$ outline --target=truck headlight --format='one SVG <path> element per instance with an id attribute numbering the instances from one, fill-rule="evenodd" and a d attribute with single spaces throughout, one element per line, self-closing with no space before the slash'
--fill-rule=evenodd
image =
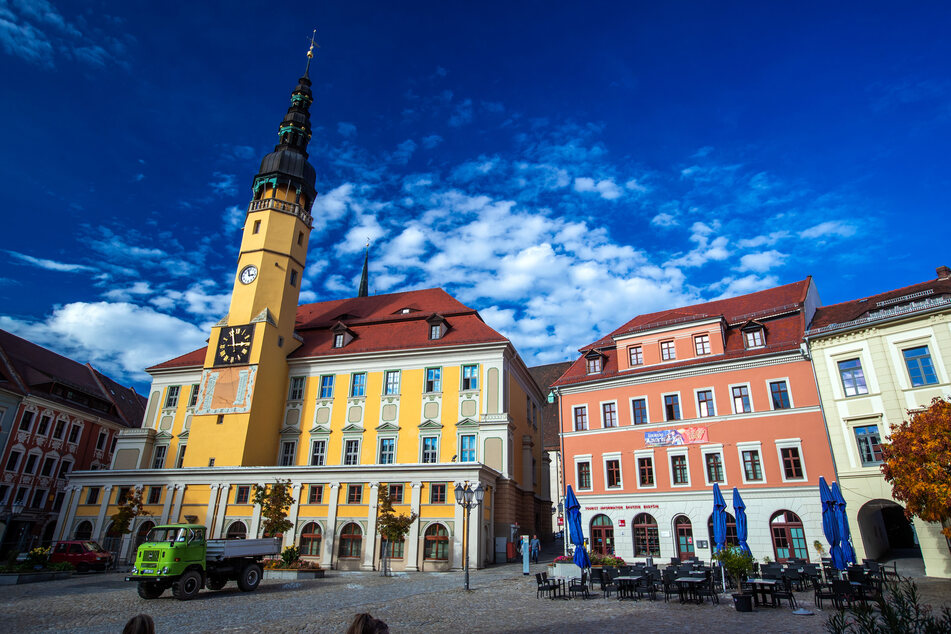
<path id="1" fill-rule="evenodd" d="M 169 568 L 168 566 L 164 566 L 162 570 L 162 574 L 166 574 L 169 572 Z"/>
<path id="2" fill-rule="evenodd" d="M 138 572 L 136 567 L 134 566 L 133 565 L 131 572 L 134 576 Z"/>

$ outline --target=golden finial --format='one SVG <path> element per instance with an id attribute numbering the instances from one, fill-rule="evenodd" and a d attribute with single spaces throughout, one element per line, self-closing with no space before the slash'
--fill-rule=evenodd
<path id="1" fill-rule="evenodd" d="M 316 29 L 314 28 L 313 33 L 311 38 L 310 47 L 307 53 L 307 57 L 310 59 L 314 57 L 313 50 L 315 46 Z"/>

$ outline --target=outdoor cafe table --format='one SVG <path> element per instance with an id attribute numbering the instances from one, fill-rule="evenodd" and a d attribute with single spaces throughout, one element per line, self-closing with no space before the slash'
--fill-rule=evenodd
<path id="1" fill-rule="evenodd" d="M 674 580 L 678 585 L 679 594 L 681 603 L 685 603 L 688 601 L 688 597 L 693 598 L 697 597 L 696 588 L 705 581 L 705 577 L 688 577 L 679 577 Z M 697 602 L 702 604 L 702 598 Z"/>
<path id="2" fill-rule="evenodd" d="M 567 577 L 555 576 L 546 578 L 548 581 L 556 586 L 555 590 L 549 597 L 553 599 L 559 598 L 567 600 L 569 598 L 567 594 L 567 584 L 569 580 Z"/>
<path id="3" fill-rule="evenodd" d="M 751 578 L 746 581 L 751 584 L 753 591 L 754 605 L 758 607 L 761 603 L 760 598 L 762 599 L 762 605 L 767 606 L 773 606 L 773 592 L 776 585 L 781 583 L 781 580 L 773 579 Z"/>
<path id="4" fill-rule="evenodd" d="M 618 586 L 617 591 L 619 599 L 624 597 L 625 593 L 632 597 L 638 581 L 644 580 L 644 575 L 625 575 L 616 577 L 614 579 Z"/>

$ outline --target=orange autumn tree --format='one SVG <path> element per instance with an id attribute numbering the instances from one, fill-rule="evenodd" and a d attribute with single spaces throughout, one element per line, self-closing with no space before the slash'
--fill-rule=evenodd
<path id="1" fill-rule="evenodd" d="M 943 525 L 942 533 L 951 540 L 951 401 L 935 397 L 930 407 L 924 410 L 910 413 L 910 419 L 892 428 L 890 442 L 882 445 L 883 460 L 882 471 L 886 480 L 892 484 L 894 498 L 905 503 L 906 513 L 909 517 L 913 515 L 930 522 L 939 522 Z"/>

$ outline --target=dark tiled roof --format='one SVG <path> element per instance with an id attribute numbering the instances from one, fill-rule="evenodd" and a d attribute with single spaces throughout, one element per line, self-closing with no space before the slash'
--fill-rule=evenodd
<path id="1" fill-rule="evenodd" d="M 951 278 L 932 280 L 892 290 L 867 297 L 822 307 L 817 310 L 810 326 L 810 330 L 828 327 L 838 324 L 845 324 L 868 317 L 870 312 L 878 311 L 900 305 L 907 302 L 939 297 L 951 294 Z"/>
<path id="2" fill-rule="evenodd" d="M 557 416 L 557 402 L 550 404 L 546 400 L 542 405 L 542 437 L 544 449 L 551 451 L 560 450 L 559 432 Z M 544 395 L 547 395 L 555 381 L 573 364 L 569 361 L 527 368 Z"/>

